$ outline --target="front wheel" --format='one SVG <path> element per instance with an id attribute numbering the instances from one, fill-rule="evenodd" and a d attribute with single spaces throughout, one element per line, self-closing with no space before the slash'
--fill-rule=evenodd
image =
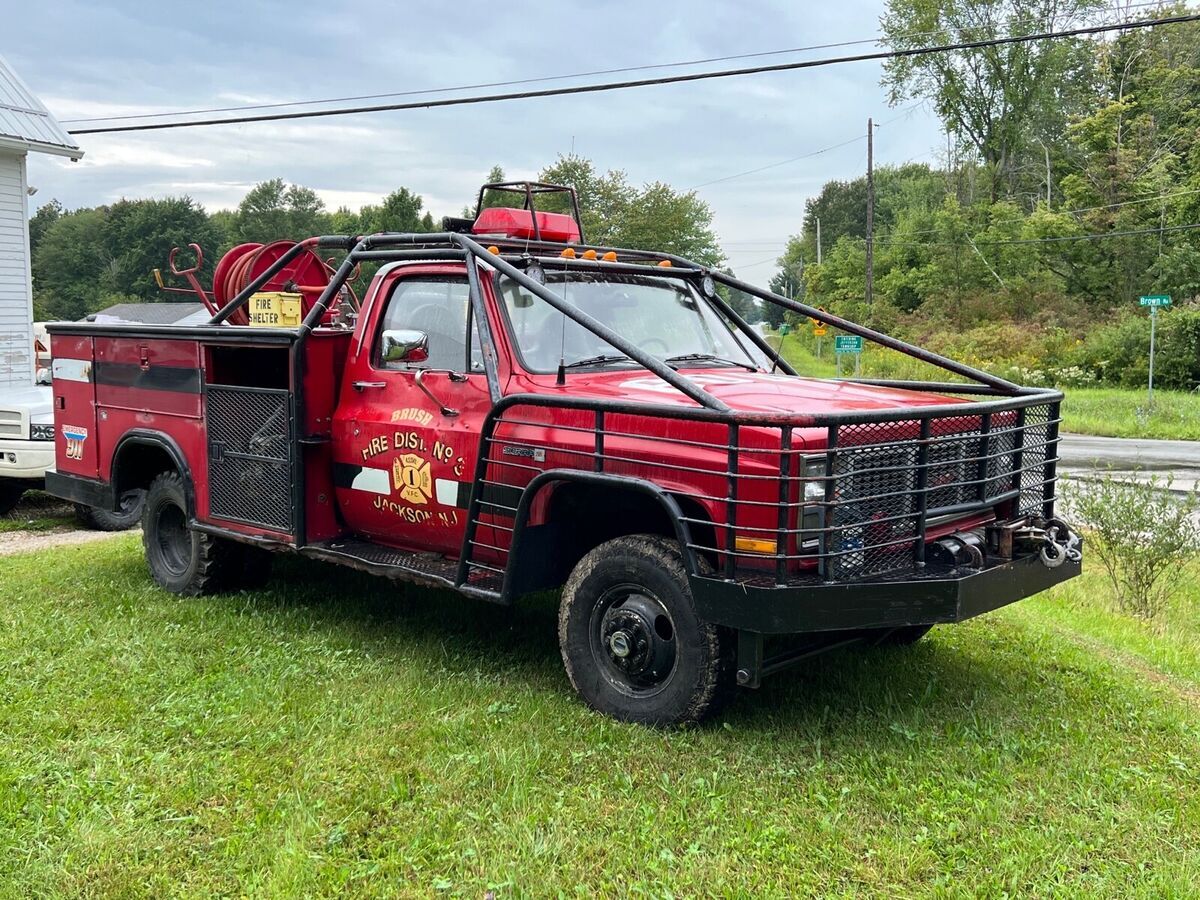
<path id="1" fill-rule="evenodd" d="M 716 711 L 735 689 L 733 633 L 697 619 L 678 543 L 658 536 L 638 535 L 613 539 L 591 550 L 576 566 L 563 590 L 559 620 L 560 647 L 567 674 L 574 688 L 592 708 L 621 720 L 654 726 L 672 726 L 698 722 Z"/>

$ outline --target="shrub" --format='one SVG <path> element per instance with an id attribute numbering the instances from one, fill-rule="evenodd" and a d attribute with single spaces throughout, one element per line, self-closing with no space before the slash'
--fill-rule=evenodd
<path id="1" fill-rule="evenodd" d="M 1148 378 L 1149 325 L 1145 311 L 1127 314 L 1118 320 L 1094 330 L 1077 350 L 1074 363 L 1092 372 L 1103 382 L 1126 387 L 1144 387 Z M 1155 384 L 1165 389 L 1190 390 L 1200 383 L 1200 308 L 1186 307 L 1160 313 L 1156 331 Z"/>
<path id="2" fill-rule="evenodd" d="M 1102 563 L 1112 584 L 1119 607 L 1126 612 L 1148 619 L 1158 614 L 1182 585 L 1185 575 L 1184 562 L 1200 549 L 1200 528 L 1197 524 L 1198 496 L 1193 492 L 1181 498 L 1171 492 L 1171 479 L 1163 481 L 1151 476 L 1147 481 L 1120 480 L 1110 472 L 1096 472 L 1079 482 L 1073 481 L 1066 483 L 1066 498 L 1081 526 L 1093 533 L 1089 549 Z"/>

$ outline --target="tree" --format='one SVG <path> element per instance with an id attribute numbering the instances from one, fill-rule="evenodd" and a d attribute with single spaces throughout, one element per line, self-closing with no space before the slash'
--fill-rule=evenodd
<path id="1" fill-rule="evenodd" d="M 151 276 L 154 268 L 166 268 L 170 252 L 175 247 L 184 248 L 185 260 L 192 256 L 186 248 L 189 243 L 196 243 L 210 253 L 222 243 L 220 230 L 203 209 L 187 196 L 176 198 L 119 201 L 108 208 L 104 218 L 103 243 L 109 264 L 101 284 L 105 291 L 147 301 L 164 299 Z M 206 261 L 204 273 L 210 276 L 215 263 L 214 259 Z"/>
<path id="2" fill-rule="evenodd" d="M 1002 186 L 1009 187 L 1019 159 L 1035 132 L 1054 137 L 1079 106 L 1080 86 L 1088 81 L 1091 56 L 1088 42 L 1072 38 L 1000 45 L 953 53 L 914 54 L 885 61 L 883 82 L 894 104 L 913 97 L 931 100 L 950 133 L 975 150 L 988 168 L 992 200 L 999 198 Z M 954 43 L 1053 30 L 1072 23 L 1101 6 L 1100 0 L 888 0 L 887 11 L 880 21 L 886 45 L 895 50 L 912 50 L 935 43 Z"/>
<path id="3" fill-rule="evenodd" d="M 234 234 L 237 242 L 269 242 L 282 239 L 297 240 L 329 231 L 330 217 L 318 195 L 312 189 L 297 185 L 288 185 L 280 177 L 260 183 L 250 190 L 238 206 Z"/>
<path id="4" fill-rule="evenodd" d="M 709 266 L 719 266 L 725 259 L 712 226 L 712 210 L 693 191 L 679 192 L 663 182 L 648 183 L 639 189 L 629 183 L 626 173 L 616 169 L 600 175 L 592 161 L 577 155 L 560 155 L 555 162 L 542 170 L 538 180 L 575 187 L 578 197 L 585 241 L 592 244 L 664 251 L 687 257 Z M 566 198 L 548 198 L 544 208 L 568 212 Z"/>
<path id="5" fill-rule="evenodd" d="M 64 213 L 64 209 L 61 203 L 56 199 L 52 199 L 41 206 L 29 220 L 29 238 L 31 255 L 35 252 L 42 238 L 46 232 Z"/>
<path id="6" fill-rule="evenodd" d="M 111 263 L 105 240 L 105 212 L 103 208 L 80 210 L 64 214 L 49 226 L 39 240 L 37 253 L 32 262 L 35 297 L 35 315 L 39 318 L 69 320 L 79 319 L 102 306 L 103 288 L 101 282 Z"/>
<path id="7" fill-rule="evenodd" d="M 379 206 L 365 206 L 359 211 L 358 220 L 360 233 L 393 232 L 421 232 L 434 230 L 432 218 L 428 213 L 422 216 L 423 198 L 402 187 L 389 194 Z"/>

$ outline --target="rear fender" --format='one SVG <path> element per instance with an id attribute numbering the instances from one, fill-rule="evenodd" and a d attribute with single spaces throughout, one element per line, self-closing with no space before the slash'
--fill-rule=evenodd
<path id="1" fill-rule="evenodd" d="M 171 467 L 180 474 L 184 482 L 188 518 L 194 520 L 196 513 L 194 485 L 191 468 L 177 442 L 170 436 L 161 432 L 144 429 L 134 429 L 125 433 L 118 442 L 113 453 L 110 475 L 114 508 L 125 491 L 135 488 L 146 488 L 155 476 Z M 163 465 L 165 454 L 167 465 Z"/>

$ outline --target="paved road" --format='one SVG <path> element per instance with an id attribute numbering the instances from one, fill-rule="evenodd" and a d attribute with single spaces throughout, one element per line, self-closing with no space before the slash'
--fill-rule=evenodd
<path id="1" fill-rule="evenodd" d="M 1142 479 L 1154 475 L 1160 478 L 1171 477 L 1176 490 L 1192 490 L 1200 484 L 1200 442 L 1113 438 L 1063 434 L 1059 447 L 1061 471 L 1067 474 L 1083 475 L 1094 469 L 1108 469 Z"/>

